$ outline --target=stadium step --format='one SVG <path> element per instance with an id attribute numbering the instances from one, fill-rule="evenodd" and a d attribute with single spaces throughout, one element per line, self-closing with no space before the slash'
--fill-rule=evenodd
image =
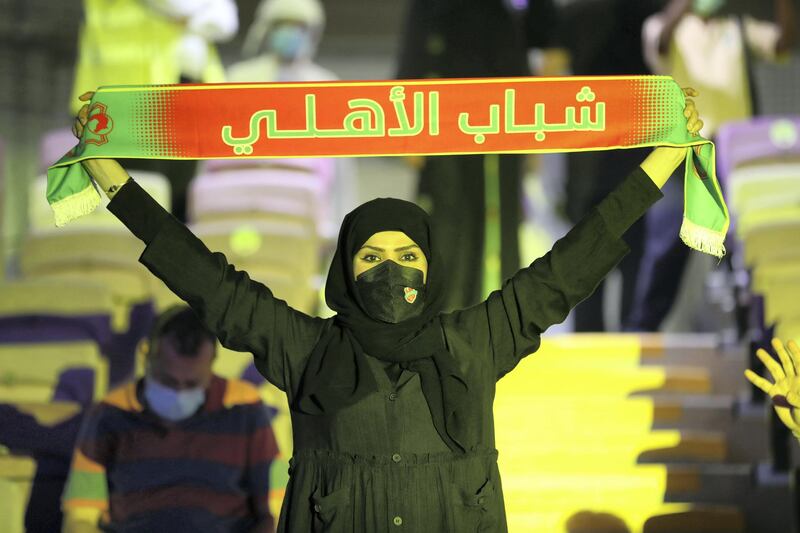
<path id="1" fill-rule="evenodd" d="M 548 365 L 540 365 L 532 361 L 523 361 L 525 370 L 521 372 L 513 372 L 502 378 L 498 383 L 498 395 L 515 395 L 532 398 L 550 395 L 601 395 L 626 396 L 630 394 L 664 392 L 690 394 L 710 394 L 713 388 L 712 377 L 707 369 L 699 367 L 613 367 L 598 365 L 591 367 L 575 364 L 558 366 Z"/>
<path id="2" fill-rule="evenodd" d="M 730 395 L 703 395 L 701 396 L 686 396 L 675 398 L 659 398 L 653 399 L 653 429 L 701 429 L 719 431 L 729 429 L 733 423 L 735 408 L 735 398 Z"/>
<path id="3" fill-rule="evenodd" d="M 632 509 L 628 508 L 595 510 L 588 507 L 580 508 L 576 511 L 558 510 L 547 512 L 525 513 L 516 513 L 508 515 L 508 531 L 514 533 L 559 533 L 563 532 L 576 533 L 744 533 L 746 529 L 745 514 L 738 508 L 731 506 L 719 506 L 688 504 L 664 504 L 648 509 Z"/>
<path id="4" fill-rule="evenodd" d="M 668 465 L 667 470 L 667 480 L 665 496 L 665 502 L 682 502 L 738 504 L 744 503 L 750 493 L 754 483 L 754 474 L 753 467 L 748 464 L 686 464 L 682 465 Z"/>

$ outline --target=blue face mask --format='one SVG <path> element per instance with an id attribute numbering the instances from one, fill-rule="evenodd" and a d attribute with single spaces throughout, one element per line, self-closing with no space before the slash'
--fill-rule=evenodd
<path id="1" fill-rule="evenodd" d="M 293 61 L 305 53 L 310 44 L 310 38 L 308 32 L 301 26 L 290 24 L 283 24 L 271 31 L 269 37 L 269 49 L 281 59 L 288 62 Z"/>
<path id="2" fill-rule="evenodd" d="M 205 390 L 201 387 L 178 391 L 161 384 L 154 379 L 147 377 L 144 384 L 144 394 L 148 407 L 161 418 L 172 422 L 176 422 L 188 418 L 198 411 L 205 401 Z"/>
<path id="3" fill-rule="evenodd" d="M 693 12 L 702 17 L 709 17 L 715 13 L 725 5 L 726 0 L 693 0 Z"/>

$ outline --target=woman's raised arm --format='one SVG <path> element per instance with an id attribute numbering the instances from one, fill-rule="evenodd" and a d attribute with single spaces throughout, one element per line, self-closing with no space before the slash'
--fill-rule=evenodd
<path id="1" fill-rule="evenodd" d="M 488 340 L 497 378 L 512 370 L 520 360 L 538 349 L 541 335 L 547 328 L 564 320 L 574 306 L 588 297 L 629 250 L 621 235 L 661 196 L 660 189 L 685 158 L 687 148 L 658 147 L 613 191 L 583 218 L 568 234 L 556 242 L 549 252 L 518 272 L 480 305 L 450 314 L 447 320 L 475 344 Z M 687 98 L 685 113 L 689 132 L 696 134 L 702 126 L 693 102 Z M 693 89 L 684 89 L 686 96 L 698 95 Z"/>
<path id="2" fill-rule="evenodd" d="M 325 322 L 290 308 L 284 301 L 277 299 L 265 285 L 251 279 L 246 272 L 236 270 L 221 253 L 212 253 L 187 227 L 172 216 L 132 179 L 118 162 L 112 159 L 90 159 L 82 163 L 90 175 L 111 200 L 108 207 L 146 247 L 139 260 L 174 293 L 189 304 L 226 347 L 238 351 L 253 352 L 258 370 L 278 388 L 288 392 L 293 391 L 310 352 L 320 335 Z M 84 106 L 75 121 L 74 132 L 79 138 L 85 123 L 88 106 Z M 80 97 L 85 101 L 91 100 L 91 92 Z"/>

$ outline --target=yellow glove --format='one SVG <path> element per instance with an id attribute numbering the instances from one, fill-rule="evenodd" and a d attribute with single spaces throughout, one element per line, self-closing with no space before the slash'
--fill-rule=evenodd
<path id="1" fill-rule="evenodd" d="M 759 349 L 756 354 L 768 369 L 775 382 L 773 383 L 759 376 L 751 370 L 745 370 L 745 375 L 748 380 L 771 397 L 775 410 L 782 421 L 793 433 L 800 440 L 800 377 L 796 374 L 800 368 L 800 346 L 794 341 L 789 341 L 785 347 L 779 339 L 772 339 L 772 346 L 780 361 L 780 364 L 763 349 Z"/>

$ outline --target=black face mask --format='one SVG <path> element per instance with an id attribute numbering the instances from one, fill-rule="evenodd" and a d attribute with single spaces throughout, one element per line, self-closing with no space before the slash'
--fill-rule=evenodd
<path id="1" fill-rule="evenodd" d="M 401 266 L 393 261 L 386 261 L 360 274 L 356 279 L 356 286 L 366 311 L 372 318 L 385 322 L 395 324 L 416 316 L 420 314 L 424 306 L 425 289 L 423 272 L 419 269 Z"/>

